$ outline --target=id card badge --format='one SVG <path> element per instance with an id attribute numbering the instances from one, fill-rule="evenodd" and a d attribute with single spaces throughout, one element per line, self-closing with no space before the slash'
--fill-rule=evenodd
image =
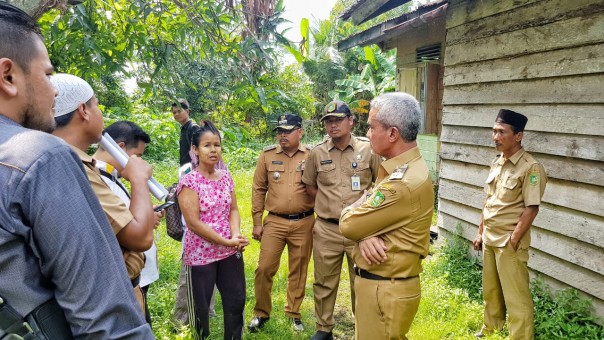
<path id="1" fill-rule="evenodd" d="M 351 187 L 352 191 L 360 191 L 361 189 L 361 185 L 360 176 L 356 175 L 351 176 Z"/>

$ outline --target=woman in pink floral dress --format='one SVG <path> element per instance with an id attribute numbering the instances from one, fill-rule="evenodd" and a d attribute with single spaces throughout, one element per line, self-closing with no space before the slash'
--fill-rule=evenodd
<path id="1" fill-rule="evenodd" d="M 240 232 L 240 215 L 238 210 L 232 177 L 226 169 L 218 169 L 217 165 L 221 158 L 221 140 L 219 132 L 211 122 L 202 122 L 199 130 L 193 134 L 192 149 L 199 162 L 196 168 L 181 178 L 178 187 L 178 201 L 188 230 L 185 234 L 183 260 L 187 268 L 187 275 L 190 325 L 193 329 L 195 338 L 206 338 L 210 335 L 208 309 L 215 284 L 222 297 L 224 320 L 224 339 L 241 339 L 243 330 L 245 295 L 245 279 L 242 249 L 250 243 Z"/>

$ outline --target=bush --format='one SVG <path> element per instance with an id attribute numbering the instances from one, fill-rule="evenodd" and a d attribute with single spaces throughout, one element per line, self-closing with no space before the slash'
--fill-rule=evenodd
<path id="1" fill-rule="evenodd" d="M 445 259 L 439 262 L 435 269 L 442 275 L 450 286 L 466 290 L 470 298 L 475 301 L 482 301 L 482 271 L 477 259 L 473 257 L 468 259 L 468 245 L 466 240 L 456 235 L 449 239 L 445 240 L 441 248 L 441 256 Z"/>
<path id="2" fill-rule="evenodd" d="M 550 287 L 546 285 L 540 277 L 532 281 L 531 291 L 533 296 L 535 311 L 535 331 L 536 339 L 604 339 L 604 327 L 597 324 L 600 320 L 592 315 L 592 306 L 590 301 L 579 296 L 577 290 L 571 288 L 562 290 L 553 295 Z"/>

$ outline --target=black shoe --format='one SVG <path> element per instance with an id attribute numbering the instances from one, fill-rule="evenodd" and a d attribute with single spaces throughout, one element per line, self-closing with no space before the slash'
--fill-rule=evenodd
<path id="1" fill-rule="evenodd" d="M 253 333 L 257 332 L 264 327 L 264 324 L 271 318 L 267 317 L 263 317 L 257 316 L 253 318 L 252 319 L 248 326 L 248 330 Z"/>
<path id="2" fill-rule="evenodd" d="M 293 318 L 293 326 L 295 331 L 300 332 L 304 331 L 304 326 L 300 318 Z"/>
<path id="3" fill-rule="evenodd" d="M 311 340 L 331 340 L 333 339 L 333 335 L 332 332 L 318 331 L 311 337 Z"/>

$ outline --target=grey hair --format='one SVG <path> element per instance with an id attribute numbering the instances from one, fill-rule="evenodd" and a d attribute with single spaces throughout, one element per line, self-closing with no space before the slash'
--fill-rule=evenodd
<path id="1" fill-rule="evenodd" d="M 376 110 L 375 119 L 387 127 L 396 127 L 402 139 L 406 142 L 411 142 L 416 140 L 420 125 L 420 109 L 418 101 L 412 96 L 406 93 L 400 92 L 395 92 L 391 93 L 384 93 L 375 98 L 371 102 L 371 108 Z"/>

